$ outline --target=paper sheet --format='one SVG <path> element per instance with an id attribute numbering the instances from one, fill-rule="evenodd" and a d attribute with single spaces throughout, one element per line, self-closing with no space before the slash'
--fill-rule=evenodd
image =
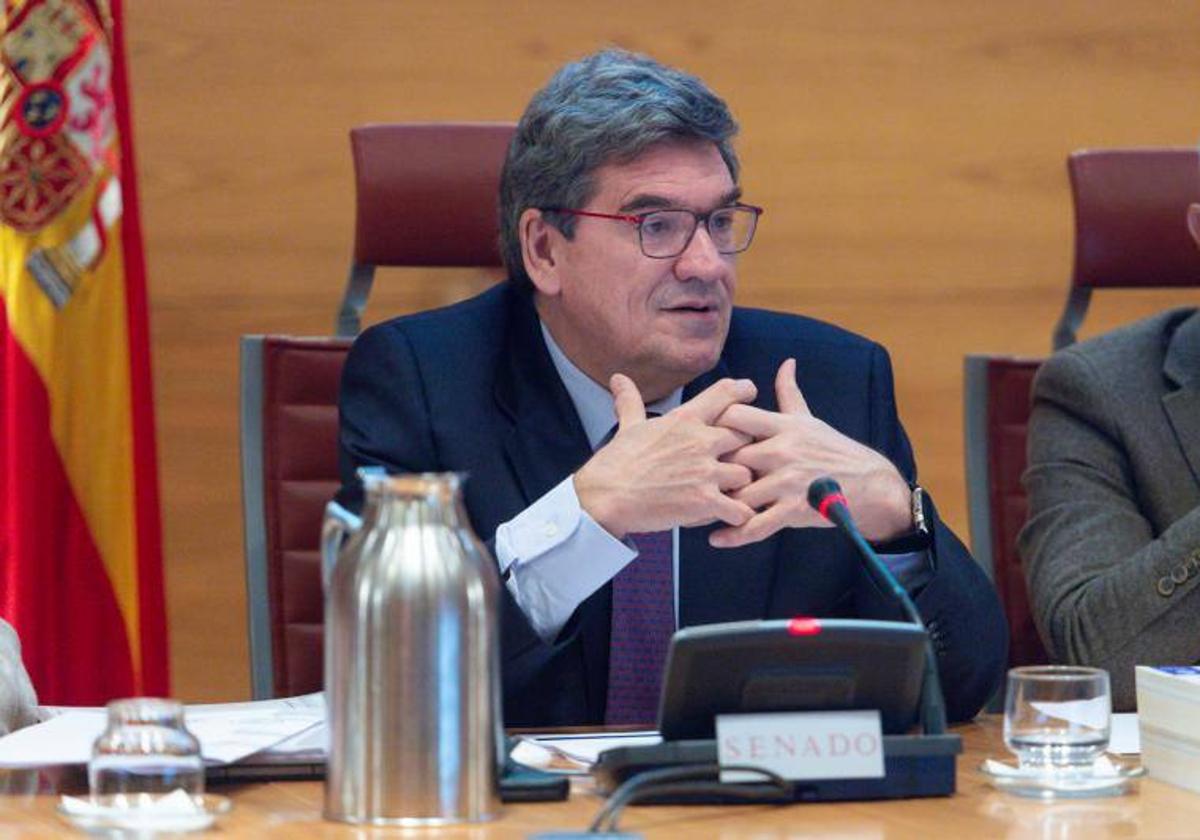
<path id="1" fill-rule="evenodd" d="M 19 730 L 0 739 L 0 767 L 26 767 L 86 763 L 90 756 L 92 742 L 104 731 L 107 715 L 103 709 L 81 709 L 74 711 L 60 711 L 47 721 Z"/>
<path id="2" fill-rule="evenodd" d="M 1110 741 L 1108 752 L 1118 754 L 1140 754 L 1140 735 L 1138 725 L 1138 715 L 1134 713 L 1114 713 L 1111 719 Z"/>
<path id="3" fill-rule="evenodd" d="M 646 730 L 626 733 L 606 733 L 567 735 L 552 734 L 535 736 L 522 736 L 513 753 L 513 759 L 521 763 L 542 769 L 567 769 L 556 766 L 556 759 L 566 763 L 567 768 L 586 771 L 596 762 L 600 753 L 606 750 L 618 747 L 658 744 L 663 740 L 657 731 Z"/>
<path id="4" fill-rule="evenodd" d="M 1084 700 L 1076 700 L 1060 702 L 1032 702 L 1030 705 L 1041 714 L 1057 718 L 1094 729 L 1102 729 L 1110 713 L 1109 697 L 1102 696 Z"/>
<path id="5" fill-rule="evenodd" d="M 323 720 L 321 722 L 245 758 L 243 764 L 296 764 L 305 763 L 320 764 L 325 761 L 328 751 L 328 731 Z"/>
<path id="6" fill-rule="evenodd" d="M 1094 728 L 1102 728 L 1105 717 L 1108 713 L 1108 698 L 1102 697 L 1084 701 L 1073 701 L 1058 703 L 1032 703 L 1033 707 L 1044 714 Z M 1140 754 L 1140 741 L 1136 713 L 1115 713 L 1110 716 L 1110 740 L 1108 752 L 1116 754 Z"/>
<path id="7" fill-rule="evenodd" d="M 318 693 L 298 697 L 240 703 L 195 705 L 185 707 L 185 724 L 199 740 L 203 757 L 212 763 L 225 764 L 265 750 L 311 729 L 323 729 L 324 703 L 322 695 Z M 86 763 L 90 758 L 93 741 L 105 730 L 107 716 L 104 708 L 55 708 L 47 710 L 52 716 L 44 722 L 18 731 L 0 739 L 0 767 L 23 767 Z"/>
<path id="8" fill-rule="evenodd" d="M 187 726 L 200 739 L 202 755 L 206 760 L 221 763 L 231 763 L 241 758 L 267 749 L 300 733 L 323 724 L 325 715 L 324 702 L 321 692 L 291 698 L 243 703 L 188 706 L 185 715 Z"/>

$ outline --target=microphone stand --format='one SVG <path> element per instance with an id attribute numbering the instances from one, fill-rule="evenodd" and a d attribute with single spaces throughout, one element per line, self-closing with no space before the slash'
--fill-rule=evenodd
<path id="1" fill-rule="evenodd" d="M 944 734 L 947 724 L 944 700 L 933 647 L 923 620 L 910 596 L 862 535 L 854 521 L 838 484 L 832 478 L 819 478 L 809 486 L 809 502 L 821 515 L 836 526 L 855 546 L 868 572 L 878 585 L 898 602 L 909 621 L 927 631 L 924 649 L 924 670 L 921 694 L 921 722 L 925 734 Z"/>

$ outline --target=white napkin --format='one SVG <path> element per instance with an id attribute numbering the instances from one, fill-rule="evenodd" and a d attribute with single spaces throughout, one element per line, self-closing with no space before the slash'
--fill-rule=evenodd
<path id="1" fill-rule="evenodd" d="M 59 810 L 65 816 L 78 823 L 150 830 L 188 831 L 205 828 L 213 823 L 216 815 L 205 808 L 202 797 L 194 797 L 180 788 L 166 795 L 145 794 L 119 794 L 98 799 L 67 796 L 61 796 Z"/>
<path id="2" fill-rule="evenodd" d="M 1018 777 L 1031 775 L 1031 771 L 1012 764 L 991 759 L 987 759 L 984 763 L 986 771 L 994 776 L 1001 777 Z M 1087 771 L 1087 775 L 1092 778 L 1117 778 L 1122 774 L 1107 755 L 1101 755 Z"/>

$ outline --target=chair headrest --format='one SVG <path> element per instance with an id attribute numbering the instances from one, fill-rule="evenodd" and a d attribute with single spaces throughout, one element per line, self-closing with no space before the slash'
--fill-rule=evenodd
<path id="1" fill-rule="evenodd" d="M 365 125 L 350 130 L 356 182 L 356 225 L 354 262 L 359 265 L 410 266 L 497 266 L 501 264 L 498 246 L 498 192 L 500 173 L 516 125 L 509 123 L 412 123 Z"/>
<path id="2" fill-rule="evenodd" d="M 1188 210 L 1191 203 L 1200 202 L 1200 151 L 1188 148 L 1138 148 L 1078 151 L 1069 156 L 1068 165 L 1075 207 L 1075 264 L 1072 284 L 1081 287 L 1155 287 L 1200 286 L 1200 250 L 1188 232 Z"/>

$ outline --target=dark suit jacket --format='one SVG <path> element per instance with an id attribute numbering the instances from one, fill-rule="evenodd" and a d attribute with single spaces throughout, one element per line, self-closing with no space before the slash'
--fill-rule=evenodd
<path id="1" fill-rule="evenodd" d="M 1029 497 L 1029 517 L 1019 539 L 1035 621 L 1056 660 L 1102 667 L 1110 671 L 1114 709 L 1129 709 L 1135 706 L 1134 665 L 1181 664 L 1200 662 L 1200 310 L 1179 308 L 1124 327 L 1057 353 L 1043 365 L 1035 381 L 1029 431 L 1029 459 L 1024 481 Z"/>
<path id="2" fill-rule="evenodd" d="M 395 471 L 466 471 L 465 502 L 475 530 L 483 540 L 582 465 L 592 455 L 585 433 L 545 346 L 531 299 L 506 282 L 456 306 L 394 319 L 365 331 L 353 346 L 343 373 L 341 397 L 341 502 L 352 509 L 361 504 L 354 469 L 377 463 Z M 739 549 L 714 549 L 707 544 L 710 526 L 680 530 L 680 626 L 801 615 L 902 619 L 862 571 L 850 543 L 831 529 L 788 529 L 765 541 Z M 723 376 L 751 378 L 758 386 L 758 406 L 775 410 L 773 379 L 781 361 L 796 357 L 799 383 L 813 412 L 834 427 L 886 454 L 910 481 L 916 475 L 910 446 L 897 417 L 889 358 L 880 346 L 831 326 L 802 317 L 736 308 L 719 366 L 685 387 L 685 400 Z M 554 644 L 543 644 L 506 590 L 502 608 L 502 666 L 506 724 L 544 726 L 603 722 L 612 593 L 607 585 L 582 604 Z M 994 589 L 960 542 L 934 515 L 936 573 L 917 598 L 935 643 L 951 718 L 973 716 L 994 688 L 1006 658 L 1006 630 Z"/>

